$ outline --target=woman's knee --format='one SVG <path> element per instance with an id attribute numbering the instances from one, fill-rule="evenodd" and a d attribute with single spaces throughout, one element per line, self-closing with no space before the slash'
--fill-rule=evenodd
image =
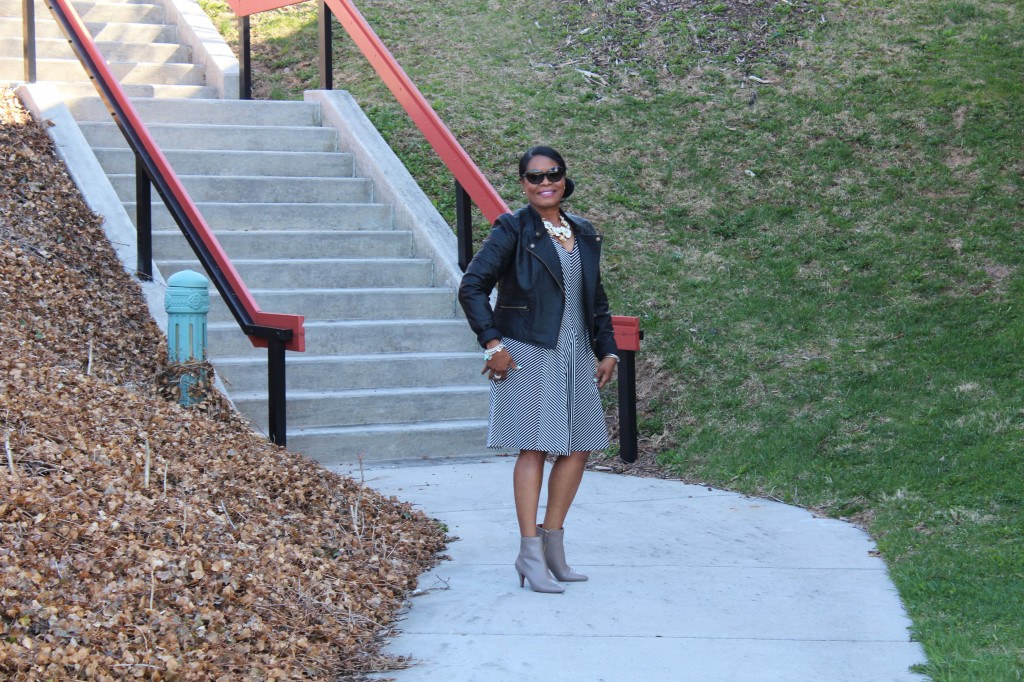
<path id="1" fill-rule="evenodd" d="M 588 451 L 584 451 L 580 452 L 571 452 L 568 459 L 578 466 L 585 466 L 588 460 L 591 453 Z"/>

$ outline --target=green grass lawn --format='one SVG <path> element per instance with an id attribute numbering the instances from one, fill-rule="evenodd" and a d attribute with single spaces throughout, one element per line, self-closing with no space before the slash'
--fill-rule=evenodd
<path id="1" fill-rule="evenodd" d="M 616 313 L 640 316 L 647 335 L 640 362 L 642 431 L 664 466 L 691 480 L 780 499 L 863 524 L 877 540 L 930 660 L 923 671 L 937 680 L 1015 681 L 1024 677 L 1024 336 L 1022 249 L 1024 213 L 1024 6 L 1015 1 L 866 0 L 714 2 L 462 0 L 359 2 L 360 8 L 474 159 L 511 205 L 520 205 L 513 167 L 522 149 L 548 142 L 565 153 L 579 187 L 570 209 L 590 217 L 607 236 L 605 276 Z M 445 216 L 453 217 L 452 180 L 342 33 L 335 40 L 335 87 L 352 91 Z M 317 85 L 315 9 L 308 3 L 253 18 L 258 97 L 293 99 Z M 226 7 L 206 2 L 210 14 L 223 20 Z M 222 30 L 232 38 L 235 24 L 222 20 Z"/>

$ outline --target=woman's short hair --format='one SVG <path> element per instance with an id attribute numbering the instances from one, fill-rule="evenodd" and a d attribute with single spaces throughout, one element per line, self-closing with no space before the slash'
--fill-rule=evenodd
<path id="1" fill-rule="evenodd" d="M 520 179 L 524 176 L 528 168 L 530 162 L 534 157 L 541 156 L 549 158 L 553 160 L 568 172 L 568 168 L 566 163 L 560 153 L 551 147 L 543 145 L 538 145 L 532 147 L 525 152 L 520 159 L 518 168 Z M 566 187 L 562 199 L 567 199 L 573 192 L 575 188 L 575 182 L 566 176 Z"/>

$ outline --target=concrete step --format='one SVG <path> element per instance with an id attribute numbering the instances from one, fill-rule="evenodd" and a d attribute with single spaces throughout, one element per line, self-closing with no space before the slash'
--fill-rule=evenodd
<path id="1" fill-rule="evenodd" d="M 213 86 L 179 85 L 167 84 L 130 84 L 122 84 L 122 88 L 130 98 L 202 98 L 207 99 L 220 97 L 217 88 Z M 91 82 L 55 81 L 49 84 L 56 87 L 68 104 L 81 97 L 94 97 L 98 94 L 95 87 Z"/>
<path id="2" fill-rule="evenodd" d="M 241 177 L 193 175 L 178 175 L 193 201 L 225 203 L 252 201 L 263 203 L 289 202 L 296 203 L 369 203 L 372 199 L 372 182 L 362 178 L 333 178 Z M 111 183 L 121 200 L 134 202 L 136 198 L 136 178 L 134 173 L 130 175 L 117 174 L 109 177 Z"/>
<path id="3" fill-rule="evenodd" d="M 111 71 L 120 83 L 147 84 L 161 83 L 199 86 L 205 84 L 205 72 L 202 66 L 190 64 L 146 64 L 130 62 L 108 62 Z M 77 60 L 53 59 L 37 59 L 37 78 L 42 81 L 85 81 L 89 79 L 83 67 Z M 0 58 L 0 80 L 14 81 L 24 77 L 24 67 L 22 58 Z"/>
<path id="4" fill-rule="evenodd" d="M 256 284 L 263 289 L 389 287 L 407 288 L 414 287 L 428 287 L 432 284 L 433 262 L 428 259 L 299 259 L 233 260 L 234 267 L 243 280 L 251 286 Z M 182 261 L 158 261 L 158 267 L 165 279 L 177 272 L 189 269 L 199 271 L 198 261 L 186 260 Z"/>
<path id="5" fill-rule="evenodd" d="M 86 24 L 93 23 L 140 23 L 161 24 L 166 21 L 166 12 L 163 5 L 137 2 L 72 2 L 75 10 Z M 0 0 L 0 16 L 13 17 L 22 17 L 22 2 L 18 0 Z M 45 3 L 36 2 L 35 7 L 37 20 L 44 18 L 53 18 Z"/>
<path id="6" fill-rule="evenodd" d="M 338 151 L 338 135 L 335 129 L 309 126 L 230 126 L 156 123 L 146 126 L 162 149 L 242 150 L 255 151 L 330 152 Z M 128 146 L 120 131 L 113 123 L 86 122 L 79 123 L 81 129 L 90 146 L 104 148 L 115 148 Z"/>
<path id="7" fill-rule="evenodd" d="M 172 167 L 180 175 L 232 176 L 237 175 L 251 176 L 268 175 L 286 177 L 351 177 L 353 173 L 353 157 L 345 152 L 259 152 L 237 151 L 168 150 L 163 153 Z M 135 154 L 126 148 L 99 148 L 93 150 L 101 165 L 108 174 L 133 174 L 135 170 Z"/>
<path id="8" fill-rule="evenodd" d="M 209 225 L 216 230 L 279 230 L 283 229 L 316 230 L 332 229 L 381 231 L 393 229 L 393 208 L 389 205 L 375 204 L 267 204 L 218 203 L 203 202 L 197 206 Z M 167 230 L 178 229 L 166 208 L 162 206 L 152 208 L 152 223 L 154 230 Z M 125 202 L 124 207 L 134 222 L 137 208 L 134 202 Z"/>
<path id="9" fill-rule="evenodd" d="M 106 1 L 106 4 L 134 4 L 149 5 L 153 4 L 152 0 L 100 0 L 100 2 L 85 2 L 78 0 L 74 0 L 73 5 L 77 8 L 96 5 Z M 0 7 L 14 7 L 16 12 L 21 12 L 22 0 L 0 0 Z M 34 0 L 34 5 L 36 9 L 37 13 L 46 11 L 46 0 Z"/>
<path id="10" fill-rule="evenodd" d="M 325 465 L 357 463 L 360 459 L 364 461 L 402 460 L 407 462 L 486 452 L 486 420 L 471 420 L 465 420 L 356 427 L 301 428 L 289 430 L 288 445 L 290 450 L 301 452 Z"/>
<path id="11" fill-rule="evenodd" d="M 101 0 L 97 2 L 84 2 L 75 0 L 71 3 L 79 13 L 91 11 L 98 5 L 116 6 L 133 5 L 146 7 L 155 5 L 154 0 Z M 0 13 L 4 16 L 20 16 L 24 0 L 0 0 Z M 33 4 L 35 9 L 36 16 L 49 16 L 46 0 L 35 0 Z"/>
<path id="12" fill-rule="evenodd" d="M 287 395 L 287 417 L 289 428 L 394 424 L 422 421 L 442 421 L 469 418 L 487 418 L 489 386 L 454 386 L 321 392 L 293 391 Z M 266 393 L 250 393 L 234 391 L 231 397 L 237 408 L 264 430 L 267 425 Z"/>
<path id="13" fill-rule="evenodd" d="M 134 98 L 132 102 L 143 121 L 149 124 L 188 124 L 244 126 L 248 125 L 271 126 L 322 126 L 319 103 L 291 101 L 223 100 L 169 99 Z M 98 96 L 93 98 L 76 100 L 69 107 L 76 120 L 109 122 L 109 115 L 105 106 Z"/>
<path id="14" fill-rule="evenodd" d="M 85 26 L 94 40 L 104 42 L 118 42 L 144 44 L 149 43 L 178 43 L 178 29 L 175 25 L 140 23 L 115 23 L 86 21 Z M 37 11 L 36 34 L 37 39 L 66 39 L 61 29 L 48 11 L 41 13 Z M 21 39 L 23 35 L 21 9 L 13 14 L 0 14 L 0 35 Z"/>
<path id="15" fill-rule="evenodd" d="M 72 4 L 77 8 L 88 7 L 102 3 L 120 5 L 129 4 L 152 5 L 154 0 L 97 0 L 93 1 L 73 0 Z M 13 7 L 15 12 L 21 12 L 22 0 L 0 0 L 0 7 L 8 8 Z M 46 0 L 34 0 L 34 5 L 37 12 L 46 11 Z"/>
<path id="16" fill-rule="evenodd" d="M 298 230 L 236 231 L 217 230 L 216 237 L 230 258 L 247 259 L 273 254 L 277 258 L 302 258 L 308 256 L 313 244 L 318 255 L 329 258 L 394 258 L 411 257 L 413 253 L 413 234 L 408 231 L 302 231 Z M 180 231 L 153 232 L 153 250 L 159 259 L 174 260 L 187 260 L 194 257 L 194 252 Z"/>
<path id="17" fill-rule="evenodd" d="M 140 62 L 156 64 L 173 63 L 190 63 L 190 50 L 187 46 L 170 43 L 130 43 L 102 41 L 97 43 L 97 47 L 106 60 L 116 62 Z M 66 40 L 55 38 L 37 39 L 36 48 L 37 59 L 77 59 L 70 45 Z M 19 37 L 0 37 L 0 58 L 21 59 L 23 54 L 23 38 Z M 97 98 L 96 102 L 102 106 L 101 101 Z"/>
<path id="18" fill-rule="evenodd" d="M 311 356 L 305 353 L 293 353 L 287 355 L 286 382 L 289 391 L 299 390 L 318 391 L 457 385 L 482 386 L 488 381 L 479 373 L 484 361 L 480 352 L 453 352 L 449 353 L 421 353 L 377 354 L 357 356 Z M 267 384 L 265 352 L 260 358 L 219 358 L 216 363 L 216 371 L 230 391 L 265 393 Z"/>
<path id="19" fill-rule="evenodd" d="M 472 352 L 480 350 L 475 338 L 464 319 L 455 318 L 443 320 L 410 318 L 403 320 L 376 320 L 330 321 L 306 320 L 306 353 L 311 356 L 362 355 L 378 353 L 409 353 Z M 252 344 L 235 323 L 212 322 L 208 325 L 209 351 L 210 357 L 215 360 L 220 357 L 266 357 L 266 351 L 253 349 Z"/>
<path id="20" fill-rule="evenodd" d="M 445 319 L 453 317 L 455 312 L 456 295 L 454 290 L 430 287 L 414 288 L 393 287 L 389 288 L 336 288 L 275 290 L 251 289 L 252 294 L 261 308 L 268 311 L 298 314 L 319 320 L 347 320 L 404 319 L 412 317 Z M 233 319 L 227 307 L 214 292 L 208 317 L 211 322 L 227 322 Z"/>

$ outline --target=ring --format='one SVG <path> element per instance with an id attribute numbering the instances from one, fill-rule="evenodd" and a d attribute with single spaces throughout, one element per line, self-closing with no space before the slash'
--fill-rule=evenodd
<path id="1" fill-rule="evenodd" d="M 494 377 L 496 379 L 502 379 L 503 377 L 503 375 L 495 374 Z"/>

